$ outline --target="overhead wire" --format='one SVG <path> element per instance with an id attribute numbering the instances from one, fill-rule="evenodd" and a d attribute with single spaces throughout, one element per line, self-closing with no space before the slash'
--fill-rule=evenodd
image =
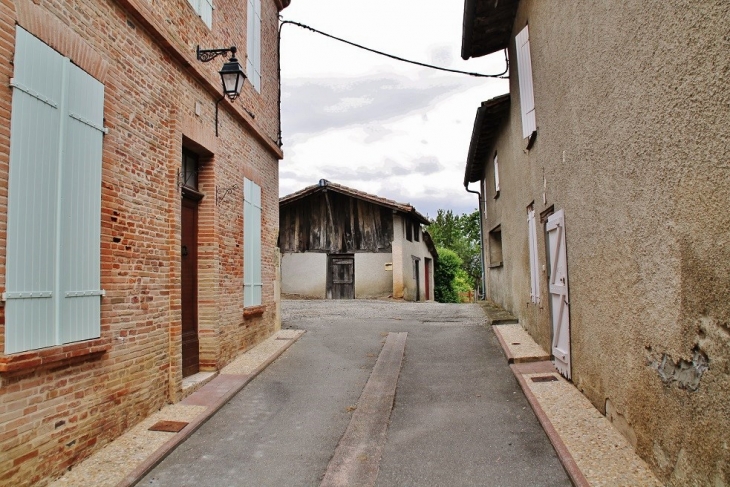
<path id="1" fill-rule="evenodd" d="M 509 69 L 509 61 L 506 49 L 504 50 L 505 58 L 505 69 L 502 73 L 496 74 L 486 74 L 452 69 L 446 68 L 408 59 L 364 46 L 360 44 L 332 35 L 301 23 L 289 20 L 282 20 L 280 27 L 280 33 L 282 27 L 287 24 L 290 24 L 301 28 L 349 45 L 369 52 L 390 58 L 399 61 L 431 69 L 447 72 L 466 75 L 475 77 L 488 78 L 492 78 L 507 79 L 504 75 L 508 73 Z"/>

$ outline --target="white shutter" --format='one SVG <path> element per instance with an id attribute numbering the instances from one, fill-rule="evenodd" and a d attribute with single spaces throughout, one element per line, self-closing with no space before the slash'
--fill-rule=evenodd
<path id="1" fill-rule="evenodd" d="M 260 187 L 248 179 L 244 179 L 244 306 L 253 306 L 262 304 L 261 239 L 261 191 Z"/>
<path id="2" fill-rule="evenodd" d="M 48 46 L 21 28 L 17 28 L 12 100 L 6 272 L 5 353 L 15 353 L 99 336 L 99 307 L 101 148 L 103 113 L 103 86 Z M 70 291 L 95 292 L 95 302 L 90 305 L 83 299 L 73 306 L 68 306 L 65 295 Z"/>
<path id="3" fill-rule="evenodd" d="M 60 225 L 60 266 L 59 287 L 61 344 L 100 336 L 100 258 L 101 166 L 102 154 L 104 86 L 81 69 L 69 63 L 68 116 L 65 129 L 65 150 L 59 206 L 61 216 Z"/>
<path id="4" fill-rule="evenodd" d="M 494 173 L 495 191 L 498 192 L 500 191 L 499 170 L 498 162 L 498 158 L 497 154 L 495 154 L 494 159 Z"/>
<path id="5" fill-rule="evenodd" d="M 247 21 L 247 52 L 246 69 L 248 77 L 255 89 L 260 92 L 261 90 L 261 0 L 248 0 Z"/>
<path id="6" fill-rule="evenodd" d="M 560 373 L 569 379 L 571 378 L 571 365 L 569 296 L 567 264 L 567 252 L 565 232 L 565 220 L 563 210 L 559 210 L 548 218 L 546 229 L 548 243 L 550 266 L 549 294 L 551 302 L 551 317 L 553 333 L 552 346 L 553 363 Z"/>
<path id="7" fill-rule="evenodd" d="M 201 18 L 208 28 L 212 29 L 213 11 L 214 7 L 213 4 L 213 0 L 199 0 L 199 8 L 198 12 Z"/>
<path id="8" fill-rule="evenodd" d="M 519 82 L 521 111 L 523 132 L 523 139 L 529 136 L 536 130 L 535 109 L 531 60 L 528 26 L 526 26 L 516 37 L 516 46 L 518 77 Z"/>
<path id="9" fill-rule="evenodd" d="M 531 206 L 528 210 L 528 222 L 529 244 L 530 269 L 531 287 L 531 301 L 539 305 L 540 299 L 539 278 L 540 280 L 537 250 L 537 240 L 535 216 L 534 210 Z"/>
<path id="10" fill-rule="evenodd" d="M 55 286 L 57 236 L 55 227 L 58 189 L 60 136 L 64 62 L 63 57 L 23 29 L 17 27 L 12 100 L 8 206 L 5 309 L 5 354 L 49 346 L 56 343 L 53 291 Z"/>

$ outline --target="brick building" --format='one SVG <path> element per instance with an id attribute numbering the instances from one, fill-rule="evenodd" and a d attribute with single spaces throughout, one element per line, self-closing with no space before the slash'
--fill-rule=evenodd
<path id="1" fill-rule="evenodd" d="M 44 485 L 166 403 L 179 401 L 186 394 L 182 378 L 216 370 L 278 329 L 277 303 L 278 161 L 283 157 L 279 145 L 278 14 L 290 0 L 172 0 L 163 2 L 78 0 L 0 0 L 0 288 L 3 300 L 0 309 L 0 485 Z M 229 55 L 204 64 L 196 58 L 196 49 L 225 48 L 235 45 L 248 78 L 238 99 L 223 98 L 219 71 Z"/>

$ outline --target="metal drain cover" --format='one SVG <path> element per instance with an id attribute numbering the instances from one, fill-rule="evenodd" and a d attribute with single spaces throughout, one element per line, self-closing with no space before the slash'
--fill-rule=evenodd
<path id="1" fill-rule="evenodd" d="M 159 421 L 149 428 L 149 431 L 178 432 L 180 431 L 189 424 L 188 422 L 174 421 L 167 420 Z"/>
<path id="2" fill-rule="evenodd" d="M 559 379 L 552 375 L 548 375 L 550 376 L 541 376 L 531 377 L 532 382 L 544 382 L 559 381 L 557 380 Z"/>

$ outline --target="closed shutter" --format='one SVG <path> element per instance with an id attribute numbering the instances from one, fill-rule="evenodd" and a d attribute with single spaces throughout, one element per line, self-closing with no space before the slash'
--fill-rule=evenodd
<path id="1" fill-rule="evenodd" d="M 65 149 L 59 205 L 61 215 L 60 232 L 60 318 L 61 342 L 66 343 L 100 336 L 100 260 L 101 166 L 102 155 L 104 86 L 81 69 L 69 63 L 68 108 Z"/>
<path id="2" fill-rule="evenodd" d="M 516 48 L 520 97 L 523 133 L 523 138 L 527 138 L 536 130 L 535 107 L 533 88 L 533 83 L 529 37 L 528 26 L 526 26 L 516 37 Z"/>
<path id="3" fill-rule="evenodd" d="M 261 0 L 248 0 L 247 21 L 247 55 L 246 68 L 249 80 L 257 91 L 261 92 Z"/>
<path id="4" fill-rule="evenodd" d="M 534 209 L 531 206 L 528 210 L 528 222 L 529 244 L 530 269 L 531 287 L 531 301 L 534 303 L 539 304 L 540 300 L 539 277 L 539 266 L 537 252 L 537 239 L 535 215 Z"/>
<path id="5" fill-rule="evenodd" d="M 17 27 L 12 100 L 8 211 L 5 308 L 5 353 L 15 353 L 99 336 L 99 320 L 100 184 L 103 98 L 103 86 L 25 30 Z M 65 301 L 68 291 L 77 289 L 96 294 L 94 306 L 84 303 L 70 308 Z"/>
<path id="6" fill-rule="evenodd" d="M 213 0 L 199 0 L 200 4 L 200 8 L 198 12 L 201 18 L 208 28 L 212 30 L 213 10 Z"/>
<path id="7" fill-rule="evenodd" d="M 262 250 L 261 243 L 261 191 L 260 187 L 248 179 L 244 179 L 244 306 L 254 306 L 262 304 L 262 282 L 261 259 Z"/>
<path id="8" fill-rule="evenodd" d="M 499 170 L 498 162 L 498 158 L 497 154 L 495 154 L 494 159 L 494 174 L 495 190 L 497 193 L 500 191 Z"/>

